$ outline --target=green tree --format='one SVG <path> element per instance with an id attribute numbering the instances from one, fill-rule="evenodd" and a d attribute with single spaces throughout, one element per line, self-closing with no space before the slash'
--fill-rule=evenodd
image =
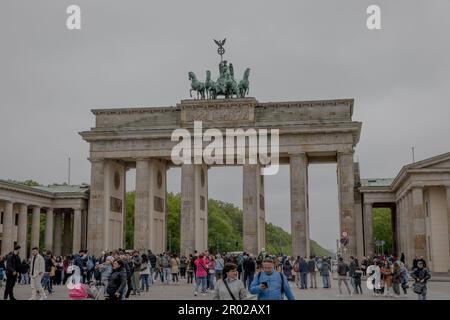
<path id="1" fill-rule="evenodd" d="M 385 241 L 384 248 L 384 253 L 392 253 L 393 241 L 392 237 L 393 235 L 392 231 L 391 212 L 390 208 L 373 208 L 373 235 L 375 240 L 381 240 Z"/>
<path id="2" fill-rule="evenodd" d="M 213 253 L 220 252 L 243 251 L 243 215 L 242 210 L 236 207 L 232 204 L 212 199 L 208 199 L 208 250 Z M 179 252 L 180 248 L 180 224 L 181 198 L 180 194 L 167 193 L 167 248 L 174 252 Z M 291 255 L 291 238 L 290 234 L 281 228 L 270 223 L 266 223 L 266 251 L 270 254 L 279 254 L 280 252 L 287 255 Z M 126 247 L 129 249 L 133 248 L 134 208 L 135 192 L 128 192 L 126 198 Z M 311 253 L 318 255 L 330 255 L 328 251 L 324 249 L 314 241 L 311 241 Z"/>

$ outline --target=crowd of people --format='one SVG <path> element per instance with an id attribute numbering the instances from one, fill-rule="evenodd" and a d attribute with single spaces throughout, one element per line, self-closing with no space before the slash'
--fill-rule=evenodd
<path id="1" fill-rule="evenodd" d="M 12 252 L 0 260 L 0 286 L 5 286 L 4 299 L 15 300 L 13 289 L 15 284 L 31 286 L 31 299 L 46 299 L 48 295 L 53 293 L 53 286 L 64 285 L 78 289 L 82 286 L 87 292 L 92 284 L 109 300 L 121 300 L 149 291 L 150 287 L 157 281 L 163 285 L 187 283 L 194 287 L 194 296 L 212 293 L 214 299 L 229 299 L 234 300 L 254 298 L 261 299 L 294 299 L 290 283 L 302 290 L 318 288 L 318 277 L 322 278 L 321 288 L 331 289 L 331 279 L 337 277 L 339 297 L 342 295 L 342 283 L 347 290 L 348 295 L 361 294 L 368 290 L 375 296 L 388 296 L 399 297 L 402 293 L 407 296 L 409 287 L 409 276 L 414 279 L 413 290 L 421 300 L 427 297 L 427 285 L 430 275 L 423 257 L 416 257 L 413 261 L 412 271 L 408 271 L 405 266 L 405 258 L 403 254 L 399 258 L 395 256 L 350 257 L 348 265 L 340 256 L 337 261 L 327 257 L 309 256 L 311 257 L 271 256 L 262 253 L 256 257 L 248 253 L 232 254 L 211 254 L 207 251 L 195 252 L 187 257 L 169 252 L 156 254 L 149 250 L 145 252 L 119 249 L 102 253 L 99 257 L 90 256 L 86 250 L 82 250 L 75 254 L 63 257 L 55 257 L 49 249 L 41 253 L 34 247 L 28 260 L 20 259 L 19 254 L 20 247 L 16 246 Z M 362 286 L 363 278 L 367 282 Z"/>

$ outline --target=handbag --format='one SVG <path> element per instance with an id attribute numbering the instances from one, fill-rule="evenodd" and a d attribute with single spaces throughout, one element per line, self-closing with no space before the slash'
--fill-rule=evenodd
<path id="1" fill-rule="evenodd" d="M 420 283 L 414 283 L 413 286 L 413 292 L 417 294 L 422 294 L 424 290 L 425 286 L 424 284 Z"/>

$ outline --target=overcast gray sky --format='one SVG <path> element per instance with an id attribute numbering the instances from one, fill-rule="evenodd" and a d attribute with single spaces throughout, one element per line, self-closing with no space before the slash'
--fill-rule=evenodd
<path id="1" fill-rule="evenodd" d="M 209 68 L 216 75 L 218 58 L 213 40 L 226 38 L 226 59 L 234 64 L 236 72 L 240 77 L 246 67 L 252 68 L 250 94 L 260 101 L 307 100 L 355 98 L 354 119 L 363 123 L 361 138 L 354 157 L 359 160 L 363 177 L 394 177 L 401 167 L 411 161 L 411 146 L 415 146 L 417 160 L 450 151 L 450 40 L 449 1 L 376 0 L 252 1 L 131 1 L 67 0 L 39 1 L 3 0 L 0 5 L 0 179 L 33 179 L 45 184 L 67 181 L 67 157 L 72 158 L 72 183 L 90 182 L 89 147 L 77 133 L 94 126 L 94 118 L 89 109 L 137 106 L 170 106 L 189 96 L 187 74 L 191 70 L 201 75 Z M 334 248 L 338 230 L 336 165 L 310 165 L 310 205 L 311 237 L 328 248 Z M 289 167 L 283 166 L 278 175 L 266 179 L 267 220 L 290 230 Z M 215 168 L 210 171 L 210 197 L 232 202 L 241 207 L 242 197 L 242 168 Z M 70 31 L 66 28 L 66 7 L 74 3 L 81 7 L 82 30 Z M 366 9 L 371 3 L 381 6 L 382 30 L 369 31 L 366 26 Z M 169 171 L 169 190 L 179 192 L 180 170 Z M 133 189 L 133 174 L 129 174 L 129 190 Z"/>

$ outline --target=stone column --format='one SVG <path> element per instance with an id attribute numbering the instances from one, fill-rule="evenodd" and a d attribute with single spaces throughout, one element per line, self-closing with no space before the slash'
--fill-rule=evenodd
<path id="1" fill-rule="evenodd" d="M 250 165 L 245 164 L 243 167 L 243 247 L 244 251 L 255 255 L 258 255 L 264 245 L 262 233 L 264 232 L 265 224 L 263 225 L 261 210 L 264 213 L 264 207 L 263 184 L 259 165 Z"/>
<path id="2" fill-rule="evenodd" d="M 303 154 L 291 155 L 290 158 L 290 190 L 291 212 L 291 225 L 292 247 L 292 255 L 296 257 L 298 256 L 309 257 L 310 253 L 309 235 L 308 212 L 308 160 L 306 154 L 302 153 Z"/>
<path id="3" fill-rule="evenodd" d="M 404 202 L 404 198 L 402 197 L 397 201 L 398 210 L 397 212 L 399 216 L 399 223 L 397 231 L 399 235 L 399 256 L 400 258 L 402 251 L 405 255 L 405 219 L 404 215 L 405 213 Z"/>
<path id="4" fill-rule="evenodd" d="M 373 204 L 369 202 L 365 202 L 364 205 L 364 238 L 365 252 L 365 256 L 372 255 L 374 254 L 374 249 L 373 228 Z"/>
<path id="5" fill-rule="evenodd" d="M 86 218 L 87 220 L 87 210 L 85 209 L 84 208 L 81 212 L 81 247 L 82 249 L 86 249 L 86 233 L 87 223 Z"/>
<path id="6" fill-rule="evenodd" d="M 31 244 L 31 248 L 38 247 L 39 249 L 40 233 L 40 218 L 41 208 L 36 206 L 33 207 L 32 220 L 32 225 Z"/>
<path id="7" fill-rule="evenodd" d="M 422 256 L 428 261 L 429 258 L 427 254 L 427 247 L 426 230 L 425 217 L 423 195 L 423 188 L 421 187 L 414 186 L 412 190 L 412 205 L 414 220 L 413 219 L 414 227 L 413 231 L 414 233 L 414 247 L 415 255 Z"/>
<path id="8" fill-rule="evenodd" d="M 398 216 L 399 218 L 399 212 L 398 212 L 396 203 L 393 203 L 390 208 L 391 212 L 391 228 L 393 237 L 392 238 L 392 249 L 393 253 L 397 255 L 398 257 L 400 256 L 399 249 L 399 238 L 398 231 L 399 221 Z"/>
<path id="9" fill-rule="evenodd" d="M 49 250 L 53 252 L 53 223 L 54 217 L 53 208 L 48 208 L 46 214 L 46 218 L 47 218 L 46 222 L 45 237 L 45 249 Z"/>
<path id="10" fill-rule="evenodd" d="M 208 237 L 207 232 L 208 228 L 207 211 L 208 200 L 207 187 L 207 165 L 183 164 L 181 174 L 181 194 L 182 198 L 181 209 L 181 222 L 180 239 L 181 253 L 187 256 L 196 250 L 200 252 L 207 249 Z"/>
<path id="11" fill-rule="evenodd" d="M 27 228 L 28 208 L 26 204 L 20 204 L 19 212 L 18 231 L 17 233 L 18 243 L 21 247 L 20 251 L 20 255 L 21 259 L 27 258 L 28 251 L 27 248 Z"/>
<path id="12" fill-rule="evenodd" d="M 412 266 L 412 262 L 416 253 L 415 252 L 415 243 L 414 220 L 414 216 L 412 200 L 412 193 L 409 189 L 409 191 L 407 191 L 405 206 L 406 204 L 407 232 L 407 257 L 408 265 L 410 269 Z"/>
<path id="13" fill-rule="evenodd" d="M 195 199 L 196 201 L 195 192 L 195 165 L 191 164 L 183 164 L 181 167 L 181 207 L 181 214 L 180 221 L 181 225 L 180 236 L 180 254 L 184 255 L 187 257 L 191 254 L 193 254 L 196 249 L 195 244 Z"/>
<path id="14" fill-rule="evenodd" d="M 166 201 L 166 177 L 167 165 L 165 160 L 152 158 L 149 162 L 148 176 L 149 182 L 148 205 L 148 209 L 145 216 L 147 227 L 149 231 L 146 238 L 146 249 L 150 249 L 154 252 L 161 252 L 168 249 L 173 251 L 172 242 L 167 244 L 166 245 L 167 233 L 167 223 L 166 214 L 167 210 Z M 199 172 L 201 166 L 195 166 L 195 177 L 194 182 L 195 186 L 196 198 L 201 196 L 202 187 L 199 185 L 198 178 Z M 196 218 L 204 218 L 204 212 L 201 208 L 196 206 L 195 213 L 196 211 Z M 196 231 L 196 235 L 204 236 L 204 233 Z M 196 245 L 198 251 L 204 245 Z M 199 222 L 196 220 L 195 225 L 197 226 Z M 199 203 L 197 198 L 196 205 Z M 170 236 L 170 241 L 173 239 Z"/>
<path id="15" fill-rule="evenodd" d="M 1 256 L 5 256 L 14 249 L 13 246 L 13 225 L 14 221 L 13 220 L 13 203 L 10 201 L 5 201 L 5 210 L 3 216 L 3 231 L 2 235 Z"/>
<path id="16" fill-rule="evenodd" d="M 346 153 L 338 153 L 337 158 L 338 184 L 338 193 L 340 213 L 340 234 L 346 231 L 349 237 L 349 241 L 348 246 L 343 249 L 343 255 L 344 259 L 348 259 L 351 255 L 355 256 L 357 247 L 356 242 L 356 226 L 354 208 L 354 184 L 353 161 L 353 152 Z"/>
<path id="17" fill-rule="evenodd" d="M 64 214 L 64 225 L 63 246 L 63 254 L 69 254 L 76 253 L 72 250 L 71 246 L 72 242 L 72 220 L 72 216 L 70 212 L 66 211 Z"/>
<path id="18" fill-rule="evenodd" d="M 82 217 L 81 208 L 76 208 L 72 210 L 74 210 L 73 221 L 73 235 L 72 252 L 79 252 L 81 249 L 81 235 Z"/>
<path id="19" fill-rule="evenodd" d="M 149 224 L 148 226 L 150 211 L 149 204 L 150 188 L 149 159 L 138 159 L 136 162 L 136 186 L 135 201 L 134 224 L 134 248 L 142 252 L 147 249 L 152 249 L 148 243 L 149 233 L 154 230 L 149 230 Z"/>
<path id="20" fill-rule="evenodd" d="M 106 210 L 105 203 L 105 192 L 104 169 L 104 163 L 103 159 L 91 159 L 91 175 L 90 198 L 87 230 L 88 236 L 87 242 L 89 254 L 99 255 L 104 249 L 104 234 L 105 214 Z"/>
<path id="21" fill-rule="evenodd" d="M 57 256 L 61 256 L 62 254 L 62 214 L 61 210 L 58 209 L 56 213 L 55 214 L 54 220 L 55 225 L 54 236 L 54 255 Z"/>
<path id="22" fill-rule="evenodd" d="M 447 210 L 447 214 L 448 230 L 449 238 L 450 236 L 450 185 L 447 185 L 446 188 L 446 196 Z"/>

